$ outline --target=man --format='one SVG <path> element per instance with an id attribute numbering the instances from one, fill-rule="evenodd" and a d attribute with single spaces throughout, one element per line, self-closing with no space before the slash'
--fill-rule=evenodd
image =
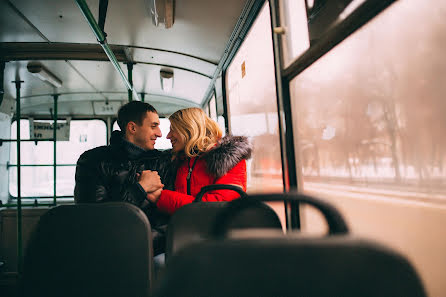
<path id="1" fill-rule="evenodd" d="M 173 189 L 175 174 L 174 169 L 171 165 L 171 152 L 162 152 L 154 149 L 155 141 L 161 134 L 159 117 L 154 107 L 150 104 L 138 101 L 132 101 L 121 107 L 118 112 L 118 124 L 121 130 L 112 132 L 110 145 L 98 147 L 85 152 L 80 156 L 76 168 L 74 198 L 76 203 L 85 203 L 119 201 L 125 201 L 140 207 L 147 215 L 152 227 L 155 255 L 162 252 L 164 248 L 164 229 L 160 226 L 166 226 L 168 218 L 165 214 L 158 212 L 154 204 L 150 203 L 147 198 L 148 193 L 160 192 L 163 188 Z"/>

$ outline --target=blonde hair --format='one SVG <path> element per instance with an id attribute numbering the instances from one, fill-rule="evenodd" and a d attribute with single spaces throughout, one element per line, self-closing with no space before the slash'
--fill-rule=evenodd
<path id="1" fill-rule="evenodd" d="M 198 108 L 187 108 L 179 110 L 172 114 L 169 118 L 171 125 L 171 129 L 179 134 L 185 143 L 184 154 L 189 157 L 194 157 L 211 149 L 222 137 L 222 132 L 218 124 L 206 115 L 202 109 Z"/>

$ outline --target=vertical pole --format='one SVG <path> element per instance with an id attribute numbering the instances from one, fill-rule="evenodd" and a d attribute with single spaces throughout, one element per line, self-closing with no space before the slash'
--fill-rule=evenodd
<path id="1" fill-rule="evenodd" d="M 282 56 L 282 47 L 281 36 L 273 31 L 275 28 L 280 27 L 279 1 L 275 0 L 269 0 L 273 46 L 276 86 L 277 105 L 278 109 L 279 127 L 283 176 L 284 191 L 297 190 L 298 184 L 297 185 L 296 163 L 293 133 L 291 108 L 289 90 L 289 81 L 283 79 L 282 74 L 283 65 Z M 293 228 L 300 229 L 299 205 L 294 202 L 289 203 L 291 211 L 288 211 L 288 203 L 285 204 L 285 210 L 287 229 Z"/>
<path id="2" fill-rule="evenodd" d="M 216 89 L 214 84 L 213 94 L 214 92 L 215 104 L 215 112 L 217 120 L 218 122 L 218 113 L 217 94 Z"/>
<path id="3" fill-rule="evenodd" d="M 141 101 L 144 102 L 145 102 L 145 93 L 144 92 L 139 94 L 141 94 Z"/>
<path id="4" fill-rule="evenodd" d="M 59 95 L 55 94 L 54 96 L 53 94 L 54 102 L 54 115 L 53 113 L 54 118 L 53 129 L 53 205 L 56 205 L 56 194 L 57 178 L 56 174 L 57 170 L 57 164 L 56 151 L 57 143 L 56 139 L 57 135 L 57 128 L 58 108 L 58 99 Z"/>
<path id="5" fill-rule="evenodd" d="M 226 70 L 223 70 L 222 73 L 222 86 L 223 106 L 223 115 L 225 122 L 226 134 L 230 134 L 231 132 L 231 130 L 229 116 L 230 111 L 229 110 L 229 99 L 227 98 L 226 87 Z"/>
<path id="6" fill-rule="evenodd" d="M 4 84 L 3 86 L 4 79 L 5 61 L 0 60 L 0 106 L 1 106 L 4 96 Z"/>
<path id="7" fill-rule="evenodd" d="M 17 132 L 16 136 L 17 140 L 17 270 L 20 275 L 22 272 L 22 221 L 21 186 L 21 159 L 20 150 L 21 152 L 20 145 L 20 120 L 21 116 L 20 109 L 21 109 L 20 104 L 21 97 L 20 92 L 21 84 L 23 81 L 18 80 L 14 81 L 16 88 L 16 120 Z"/>
<path id="8" fill-rule="evenodd" d="M 109 145 L 110 143 L 110 136 L 113 129 L 111 122 L 111 116 L 108 116 L 106 119 L 106 128 L 107 126 L 106 133 L 107 131 L 106 136 L 106 144 Z"/>
<path id="9" fill-rule="evenodd" d="M 133 67 L 133 63 L 127 63 L 128 75 L 128 79 L 131 86 L 133 89 L 133 81 L 132 77 Z M 133 100 L 133 95 L 132 90 L 129 89 L 128 92 L 128 98 L 129 102 Z"/>

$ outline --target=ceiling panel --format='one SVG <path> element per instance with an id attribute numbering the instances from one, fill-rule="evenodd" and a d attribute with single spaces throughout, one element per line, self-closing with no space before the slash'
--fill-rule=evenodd
<path id="1" fill-rule="evenodd" d="M 10 7 L 6 1 L 0 1 L 0 42 L 45 42 L 46 40 L 40 36 L 34 28 L 33 28 L 25 21 Z"/>
<path id="2" fill-rule="evenodd" d="M 31 21 L 36 28 L 52 42 L 94 43 L 98 42 L 95 37 L 74 0 L 43 0 L 39 1 L 27 0 L 14 0 L 14 5 L 27 19 Z M 98 1 L 87 1 L 93 14 L 97 17 L 98 13 Z"/>

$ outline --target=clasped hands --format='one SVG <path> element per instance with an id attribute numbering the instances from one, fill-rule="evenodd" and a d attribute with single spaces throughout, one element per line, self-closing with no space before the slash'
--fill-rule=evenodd
<path id="1" fill-rule="evenodd" d="M 158 201 L 164 186 L 161 182 L 160 176 L 159 176 L 157 171 L 145 170 L 140 173 L 141 174 L 137 173 L 138 182 L 146 192 L 147 194 L 147 199 L 152 202 L 155 203 Z"/>

